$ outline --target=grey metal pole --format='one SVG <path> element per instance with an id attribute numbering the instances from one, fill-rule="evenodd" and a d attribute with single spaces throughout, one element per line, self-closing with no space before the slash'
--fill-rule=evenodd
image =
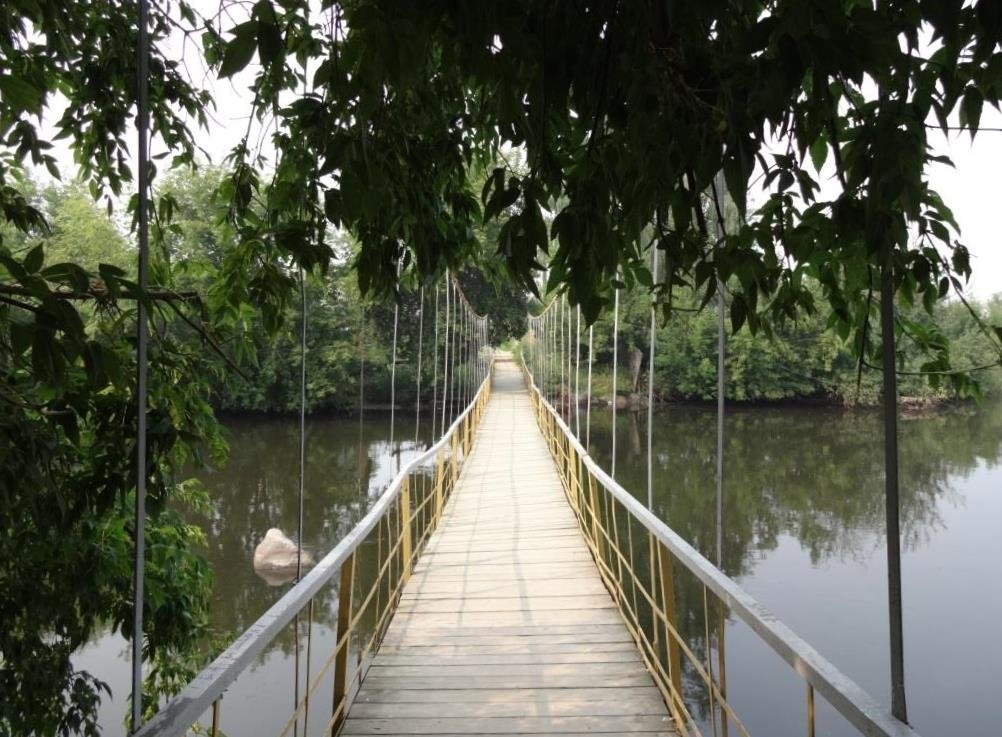
<path id="1" fill-rule="evenodd" d="M 423 326 L 425 301 L 424 288 L 423 285 L 420 289 L 419 326 L 419 341 L 417 361 L 417 368 L 415 412 L 415 443 L 419 441 L 421 398 L 422 370 L 423 340 Z"/>
<path id="2" fill-rule="evenodd" d="M 890 253 L 881 270 L 881 319 L 884 433 L 885 492 L 888 580 L 888 595 L 891 669 L 892 715 L 907 723 L 907 710 L 905 686 L 903 630 L 900 530 L 900 513 L 898 471 L 897 396 L 893 274 Z"/>
<path id="3" fill-rule="evenodd" d="M 718 339 L 717 380 L 717 447 L 716 470 L 716 563 L 719 568 L 722 564 L 724 457 L 724 436 L 726 376 L 726 344 L 724 283 L 718 278 L 717 283 Z M 724 225 L 719 219 L 725 215 L 725 200 L 726 184 L 721 171 L 715 176 L 715 189 L 720 199 L 720 214 L 713 220 L 716 224 L 715 232 L 718 240 L 724 237 Z"/>
<path id="4" fill-rule="evenodd" d="M 564 347 L 565 339 L 565 327 L 564 323 L 565 305 L 563 297 L 560 297 L 557 304 L 557 308 L 556 316 L 559 321 L 560 326 L 557 335 L 559 342 L 558 359 L 560 363 L 559 384 L 559 394 L 564 395 L 565 375 Z M 556 406 L 558 413 L 563 409 L 563 396 L 558 396 Z"/>
<path id="5" fill-rule="evenodd" d="M 395 382 L 397 358 L 398 332 L 399 304 L 399 298 L 395 293 L 394 298 L 394 309 L 393 332 L 391 363 L 391 386 L 390 419 L 390 449 L 391 455 L 395 454 L 397 457 L 397 465 L 399 471 L 399 453 L 395 453 L 395 411 L 396 407 L 395 392 Z M 397 289 L 399 289 L 400 264 L 398 261 L 397 270 Z"/>
<path id="6" fill-rule="evenodd" d="M 580 304 L 577 308 L 575 363 L 575 434 L 579 440 L 581 436 L 580 429 L 580 361 L 581 319 Z"/>
<path id="7" fill-rule="evenodd" d="M 443 435 L 447 429 L 446 418 L 446 407 L 448 403 L 449 389 L 449 334 L 450 312 L 450 289 L 449 272 L 447 269 L 445 279 L 445 321 L 443 333 L 444 352 L 443 357 L 443 375 L 442 396 L 443 402 L 441 416 L 441 426 L 440 430 Z"/>
<path id="8" fill-rule="evenodd" d="M 618 386 L 618 343 L 619 321 L 619 288 L 615 288 L 614 303 L 613 346 L 613 368 L 612 391 L 612 450 L 611 471 L 610 476 L 615 480 L 617 438 L 616 436 L 617 424 Z"/>
<path id="9" fill-rule="evenodd" d="M 436 283 L 435 288 L 434 338 L 433 359 L 433 395 L 431 409 L 432 430 L 431 435 L 433 443 L 437 436 L 435 432 L 436 427 L 438 390 L 438 362 L 439 322 L 439 288 Z"/>
<path id="10" fill-rule="evenodd" d="M 650 314 L 649 340 L 648 383 L 647 433 L 647 503 L 648 509 L 653 510 L 653 464 L 652 460 L 653 438 L 653 404 L 654 382 L 654 363 L 656 344 L 656 302 L 653 294 L 652 296 Z M 655 286 L 657 282 L 658 256 L 656 245 L 652 245 L 651 259 L 652 263 L 652 278 Z"/>
<path id="11" fill-rule="evenodd" d="M 148 316 L 143 300 L 137 300 L 137 377 L 136 400 L 137 424 L 136 453 L 136 493 L 134 513 L 134 528 L 133 613 L 131 690 L 132 694 L 131 731 L 139 730 L 142 719 L 144 584 L 147 459 L 147 438 Z M 149 169 L 148 133 L 149 129 L 148 79 L 149 75 L 149 11 L 148 0 L 138 0 L 138 15 L 137 79 L 138 189 L 138 286 L 143 293 L 148 287 L 149 233 L 148 227 Z"/>
<path id="12" fill-rule="evenodd" d="M 586 401 L 587 401 L 586 410 L 586 444 L 585 442 L 586 451 L 590 453 L 590 424 L 592 397 L 592 382 L 593 360 L 593 338 L 594 326 L 589 326 L 588 361 L 588 367 Z"/>
<path id="13" fill-rule="evenodd" d="M 300 360 L 300 419 L 299 476 L 298 524 L 298 542 L 296 562 L 296 581 L 300 581 L 302 570 L 302 563 L 301 556 L 304 533 L 304 503 L 305 481 L 305 416 L 306 394 L 306 347 L 307 319 L 305 277 L 305 271 L 299 268 L 301 305 Z"/>

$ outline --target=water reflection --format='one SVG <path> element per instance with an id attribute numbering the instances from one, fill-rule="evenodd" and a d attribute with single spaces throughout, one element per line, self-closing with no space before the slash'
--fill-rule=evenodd
<path id="1" fill-rule="evenodd" d="M 722 568 L 872 694 L 887 703 L 886 593 L 881 419 L 878 412 L 786 407 L 730 410 L 726 424 L 723 553 Z M 901 512 L 905 554 L 906 658 L 913 723 L 936 734 L 962 723 L 967 734 L 996 734 L 997 722 L 987 684 L 1002 678 L 999 638 L 987 654 L 977 632 L 995 631 L 989 611 L 1002 609 L 1002 586 L 993 574 L 1002 557 L 996 526 L 1002 516 L 998 464 L 1002 448 L 1002 406 L 950 408 L 907 418 L 901 423 Z M 716 557 L 715 416 L 712 407 L 674 407 L 656 413 L 653 446 L 656 513 L 711 560 Z M 730 619 L 726 625 L 728 681 L 733 700 L 753 734 L 803 734 L 803 686 L 742 623 Z M 646 416 L 621 412 L 617 435 L 617 480 L 644 503 L 646 499 Z M 711 633 L 708 652 L 702 588 L 690 574 L 675 573 L 679 628 L 700 659 L 717 661 L 717 636 Z M 607 469 L 611 463 L 610 413 L 592 412 L 592 455 Z M 705 688 L 689 673 L 686 699 L 705 717 L 708 713 Z M 829 709 L 821 708 L 823 734 L 855 734 Z M 963 678 L 973 659 L 988 678 L 973 684 Z M 962 594 L 951 601 L 933 593 L 949 589 Z M 971 710 L 971 690 L 983 692 L 984 699 Z M 978 516 L 994 518 L 990 535 Z M 942 637 L 947 622 L 952 636 Z"/>
<path id="2" fill-rule="evenodd" d="M 259 577 L 252 565 L 254 549 L 270 527 L 277 527 L 296 540 L 299 511 L 299 428 L 297 419 L 234 415 L 223 420 L 229 432 L 230 454 L 226 466 L 198 474 L 208 492 L 212 507 L 210 516 L 195 515 L 191 520 L 205 529 L 208 546 L 204 552 L 215 574 L 210 621 L 217 641 L 223 645 L 233 641 L 290 588 L 290 581 L 276 583 Z M 390 446 L 390 414 L 368 410 L 362 424 L 356 418 L 314 417 L 307 420 L 303 547 L 318 561 L 357 523 L 394 478 L 399 468 L 421 453 L 430 442 L 430 424 L 424 416 L 417 436 L 413 416 L 396 417 L 394 432 L 396 441 Z M 246 704 L 226 713 L 227 734 L 263 734 L 273 718 L 284 722 L 291 697 L 292 658 L 296 645 L 295 628 L 287 627 L 251 669 L 254 679 L 240 679 L 227 696 L 228 702 Z M 76 661 L 112 685 L 113 697 L 101 705 L 100 718 L 104 734 L 113 737 L 124 734 L 122 724 L 128 693 L 128 647 L 119 636 L 107 632 L 85 648 Z M 336 588 L 328 585 L 317 595 L 314 608 L 314 644 L 319 651 L 330 650 L 332 629 L 336 619 Z M 301 640 L 305 637 L 306 623 L 300 623 Z"/>
<path id="3" fill-rule="evenodd" d="M 722 570 L 735 578 L 746 574 L 759 552 L 774 549 L 782 534 L 794 535 L 808 551 L 815 565 L 833 556 L 850 557 L 866 554 L 883 531 L 884 517 L 881 419 L 878 413 L 814 408 L 732 409 L 726 419 L 725 462 L 725 516 Z M 942 527 L 939 501 L 961 502 L 950 479 L 969 475 L 982 462 L 995 467 L 1002 451 L 1002 407 L 980 409 L 952 408 L 901 422 L 901 515 L 905 550 L 916 548 Z M 715 493 L 715 417 L 712 410 L 696 407 L 679 407 L 656 412 L 653 444 L 656 513 L 707 557 L 714 557 L 716 526 Z M 641 500 L 646 498 L 646 417 L 626 412 L 618 430 L 617 480 Z M 609 417 L 597 412 L 592 419 L 592 455 L 605 468 L 610 461 L 611 438 Z"/>

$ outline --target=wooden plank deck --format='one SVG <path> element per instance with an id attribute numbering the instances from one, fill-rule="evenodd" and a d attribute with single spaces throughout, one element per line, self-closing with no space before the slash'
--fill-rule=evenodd
<path id="1" fill-rule="evenodd" d="M 494 391 L 475 443 L 441 523 L 418 562 L 385 637 L 344 724 L 342 735 L 611 734 L 675 735 L 667 709 L 598 574 L 565 497 L 550 455 L 535 422 L 520 372 L 510 360 L 495 365 Z"/>

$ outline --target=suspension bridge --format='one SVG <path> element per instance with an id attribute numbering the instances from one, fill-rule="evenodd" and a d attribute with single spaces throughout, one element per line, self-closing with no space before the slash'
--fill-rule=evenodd
<path id="1" fill-rule="evenodd" d="M 582 326 L 562 299 L 532 318 L 519 357 L 491 350 L 484 316 L 476 315 L 456 284 L 446 281 L 444 321 L 435 311 L 433 418 L 442 414 L 439 439 L 404 466 L 355 527 L 276 603 L 135 734 L 168 737 L 192 733 L 227 734 L 224 696 L 237 678 L 253 678 L 252 665 L 291 627 L 296 655 L 291 706 L 278 735 L 404 735 L 551 734 L 750 735 L 728 692 L 726 634 L 731 621 L 745 625 L 801 685 L 781 698 L 800 702 L 800 734 L 819 735 L 817 698 L 855 733 L 888 737 L 915 737 L 915 733 L 759 604 L 618 483 L 587 454 L 591 407 L 591 334 L 589 330 L 584 394 L 581 390 Z M 443 347 L 439 394 L 439 343 Z M 322 622 L 334 620 L 322 638 Z"/>

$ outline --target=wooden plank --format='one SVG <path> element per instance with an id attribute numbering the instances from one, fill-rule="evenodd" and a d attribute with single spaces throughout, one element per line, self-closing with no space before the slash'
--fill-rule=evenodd
<path id="1" fill-rule="evenodd" d="M 473 551 L 459 552 L 427 553 L 422 555 L 422 565 L 431 568 L 456 565 L 466 567 L 478 565 L 498 565 L 502 566 L 540 564 L 548 565 L 572 562 L 592 562 L 592 557 L 588 549 L 561 547 L 551 549 L 480 552 Z"/>
<path id="2" fill-rule="evenodd" d="M 547 611 L 595 609 L 605 609 L 614 607 L 605 591 L 598 594 L 586 595 L 544 596 L 474 597 L 455 596 L 450 598 L 412 599 L 403 600 L 398 607 L 397 612 L 427 613 L 474 612 Z"/>
<path id="3" fill-rule="evenodd" d="M 500 675 L 462 676 L 434 676 L 421 679 L 420 684 L 421 689 L 434 691 L 456 689 L 487 689 L 510 688 L 519 689 L 548 688 L 572 689 L 598 687 L 613 690 L 624 687 L 635 687 L 648 685 L 652 682 L 649 674 L 641 667 L 634 667 L 631 673 L 626 675 L 585 675 L 575 672 L 564 673 L 559 675 L 545 676 L 536 674 L 515 676 Z M 416 682 L 411 676 L 385 676 L 375 675 L 370 672 L 366 675 L 363 688 L 394 689 L 415 688 Z"/>
<path id="4" fill-rule="evenodd" d="M 480 654 L 462 654 L 451 653 L 436 655 L 424 652 L 416 653 L 410 650 L 407 654 L 380 652 L 372 664 L 383 667 L 404 666 L 420 666 L 424 665 L 432 667 L 499 665 L 550 665 L 584 663 L 592 664 L 627 663 L 635 664 L 640 661 L 639 652 L 635 648 L 606 651 L 536 653 Z"/>
<path id="5" fill-rule="evenodd" d="M 548 638 L 509 638 L 493 644 L 486 644 L 476 640 L 468 641 L 455 641 L 445 644 L 413 644 L 389 645 L 384 642 L 377 657 L 413 654 L 432 659 L 442 656 L 465 657 L 471 655 L 551 655 L 626 652 L 636 655 L 637 651 L 632 639 L 625 637 L 619 641 L 590 643 L 554 643 Z"/>
<path id="6" fill-rule="evenodd" d="M 552 597 L 597 594 L 607 595 L 604 585 L 592 575 L 579 578 L 550 581 L 540 581 L 533 578 L 518 580 L 486 581 L 439 580 L 431 579 L 424 581 L 420 587 L 408 587 L 402 594 L 402 600 L 424 600 L 429 599 L 462 597 L 467 599 L 515 596 L 548 596 Z"/>
<path id="7" fill-rule="evenodd" d="M 461 734 L 477 733 L 484 734 L 560 734 L 573 733 L 596 734 L 666 733 L 667 717 L 648 715 L 579 716 L 485 717 L 449 718 L 436 717 L 397 719 L 383 719 L 375 718 L 357 719 L 349 718 L 341 735 L 375 735 L 398 734 L 418 735 Z"/>
<path id="8" fill-rule="evenodd" d="M 541 679 L 558 679 L 569 676 L 600 680 L 615 676 L 628 676 L 637 673 L 636 661 L 612 663 L 542 664 L 535 663 L 525 664 L 490 664 L 482 663 L 473 665 L 437 663 L 433 665 L 384 665 L 377 658 L 368 672 L 367 678 L 414 678 L 423 680 L 429 678 L 460 678 L 467 677 L 474 679 L 497 677 L 519 678 L 529 676 Z"/>
<path id="9" fill-rule="evenodd" d="M 388 647 L 396 647 L 405 644 L 412 646 L 443 645 L 451 646 L 476 644 L 487 645 L 509 645 L 513 647 L 533 647 L 545 644 L 562 645 L 583 645 L 616 642 L 633 642 L 628 632 L 620 625 L 612 625 L 604 632 L 557 634 L 510 633 L 513 628 L 500 628 L 477 632 L 469 632 L 464 628 L 448 630 L 431 628 L 407 631 L 403 627 L 389 631 L 384 638 L 382 645 Z"/>
<path id="10" fill-rule="evenodd" d="M 620 614 L 613 604 L 606 609 L 570 610 L 549 610 L 518 612 L 475 612 L 429 613 L 399 612 L 394 618 L 394 624 L 411 629 L 437 629 L 443 627 L 472 627 L 495 628 L 523 625 L 594 624 L 617 624 L 621 622 Z"/>
<path id="11" fill-rule="evenodd" d="M 359 718 L 392 719 L 446 716 L 451 718 L 470 717 L 598 716 L 637 715 L 664 715 L 664 704 L 657 692 L 647 696 L 619 697 L 612 699 L 555 698 L 544 700 L 528 697 L 524 700 L 465 701 L 447 704 L 422 701 L 403 701 L 391 696 L 387 696 L 387 702 L 357 703 L 352 710 L 352 717 Z"/>
<path id="12" fill-rule="evenodd" d="M 620 700 L 649 699 L 661 700 L 660 693 L 652 684 L 638 687 L 609 688 L 587 687 L 576 689 L 547 688 L 521 689 L 517 688 L 428 690 L 411 688 L 391 689 L 363 688 L 356 700 L 355 704 L 370 703 L 397 704 L 415 703 L 436 704 L 468 704 L 480 703 L 526 705 L 530 710 L 548 705 L 571 701 L 599 702 L 614 699 Z"/>
<path id="13" fill-rule="evenodd" d="M 417 560 L 382 643 L 369 668 L 344 727 L 343 735 L 395 735 L 606 734 L 675 735 L 664 703 L 598 572 L 581 534 L 546 444 L 538 430 L 520 377 L 511 365 L 495 368 L 495 387 L 473 449 L 442 512 L 441 522 Z"/>

